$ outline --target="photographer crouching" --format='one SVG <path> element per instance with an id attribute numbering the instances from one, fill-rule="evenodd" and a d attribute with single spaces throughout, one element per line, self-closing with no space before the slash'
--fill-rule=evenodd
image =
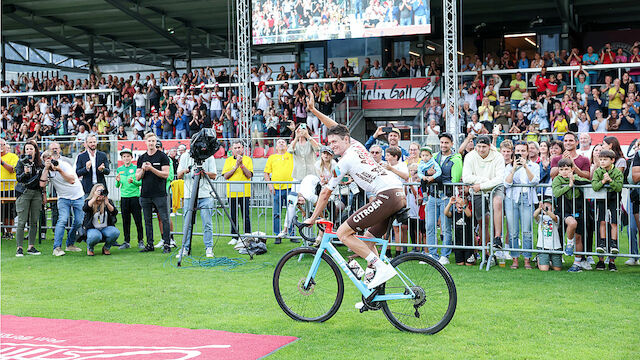
<path id="1" fill-rule="evenodd" d="M 85 214 L 83 226 L 86 231 L 87 251 L 87 256 L 94 256 L 94 246 L 101 242 L 105 243 L 102 249 L 102 254 L 106 255 L 110 255 L 110 247 L 116 244 L 117 239 L 120 235 L 120 231 L 115 227 L 116 221 L 116 216 L 118 212 L 112 200 L 108 199 L 108 194 L 107 190 L 103 184 L 97 183 L 92 188 L 87 199 L 84 204 L 83 209 Z"/>
<path id="2" fill-rule="evenodd" d="M 16 209 L 18 216 L 18 220 L 16 234 L 16 240 L 17 246 L 16 257 L 23 257 L 24 228 L 28 220 L 30 226 L 28 238 L 28 248 L 26 253 L 30 255 L 38 255 L 42 254 L 34 247 L 36 237 L 38 233 L 38 221 L 44 200 L 43 190 L 44 184 L 41 185 L 40 177 L 43 170 L 43 166 L 38 146 L 34 141 L 28 141 L 23 148 L 23 154 L 17 163 L 15 168 L 17 184 L 15 190 L 17 198 L 16 203 Z"/>
<path id="3" fill-rule="evenodd" d="M 75 237 L 77 229 L 82 225 L 84 217 L 83 207 L 84 197 L 84 192 L 83 187 L 76 174 L 73 165 L 61 159 L 59 152 L 48 150 L 42 153 L 42 160 L 44 163 L 44 169 L 40 178 L 41 184 L 45 184 L 49 180 L 53 185 L 58 197 L 57 203 L 58 215 L 55 226 L 53 252 L 54 256 L 64 256 L 66 251 L 78 252 L 82 251 L 79 247 L 75 246 Z M 71 228 L 68 232 L 65 250 L 61 249 L 65 229 L 73 210 L 73 224 Z"/>

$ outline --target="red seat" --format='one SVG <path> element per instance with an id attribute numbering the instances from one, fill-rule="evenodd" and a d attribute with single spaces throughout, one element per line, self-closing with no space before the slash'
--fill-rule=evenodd
<path id="1" fill-rule="evenodd" d="M 223 146 L 221 146 L 214 154 L 214 158 L 218 158 L 217 159 L 225 157 L 226 153 L 226 152 Z"/>
<path id="2" fill-rule="evenodd" d="M 272 145 L 267 151 L 266 155 L 265 156 L 266 158 L 267 156 L 267 158 L 275 153 L 275 149 Z"/>
<path id="3" fill-rule="evenodd" d="M 265 157 L 265 152 L 264 148 L 260 147 L 256 147 L 253 152 L 253 158 L 261 158 Z"/>

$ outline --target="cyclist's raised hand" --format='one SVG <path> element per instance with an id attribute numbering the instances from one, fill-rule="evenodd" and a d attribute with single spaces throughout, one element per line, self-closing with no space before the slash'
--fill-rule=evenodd
<path id="1" fill-rule="evenodd" d="M 316 219 L 312 218 L 308 218 L 304 220 L 303 223 L 304 224 L 310 225 L 314 225 L 316 221 Z"/>

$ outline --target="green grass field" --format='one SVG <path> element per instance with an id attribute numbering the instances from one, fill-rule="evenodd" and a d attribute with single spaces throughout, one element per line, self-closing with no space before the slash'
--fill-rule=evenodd
<path id="1" fill-rule="evenodd" d="M 296 245 L 285 240 L 281 246 L 268 241 L 269 252 L 228 272 L 221 267 L 176 269 L 168 263 L 168 256 L 161 253 L 139 254 L 136 249 L 112 250 L 112 256 L 99 256 L 100 244 L 93 258 L 81 253 L 71 253 L 59 258 L 51 256 L 52 235 L 49 231 L 47 240 L 37 247 L 44 255 L 33 257 L 15 258 L 15 241 L 1 241 L 1 314 L 50 318 L 81 319 L 111 322 L 212 329 L 248 333 L 296 336 L 301 339 L 269 356 L 274 359 L 321 359 L 334 358 L 363 359 L 425 359 L 429 358 L 484 359 L 593 359 L 597 358 L 626 359 L 637 358 L 640 348 L 638 333 L 640 326 L 640 267 L 623 266 L 624 259 L 617 259 L 618 273 L 590 271 L 572 275 L 565 271 L 545 273 L 535 270 L 495 268 L 488 272 L 468 267 L 448 266 L 457 286 L 458 306 L 452 322 L 441 332 L 433 336 L 418 335 L 397 331 L 386 319 L 381 311 L 360 313 L 352 306 L 361 296 L 345 277 L 346 290 L 342 307 L 332 319 L 320 324 L 295 322 L 285 315 L 275 302 L 271 282 L 275 265 L 281 256 Z M 242 257 L 233 251 L 226 238 L 218 238 L 214 252 L 217 256 Z M 194 256 L 205 255 L 200 237 L 194 237 Z M 265 219 L 253 219 L 254 226 Z"/>

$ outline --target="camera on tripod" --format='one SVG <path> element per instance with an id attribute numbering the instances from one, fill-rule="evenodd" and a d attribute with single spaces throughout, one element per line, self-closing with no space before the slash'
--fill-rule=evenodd
<path id="1" fill-rule="evenodd" d="M 193 136 L 190 145 L 190 154 L 196 163 L 201 163 L 210 157 L 214 155 L 216 151 L 221 147 L 217 140 L 217 136 L 215 130 L 211 128 L 204 128 L 197 133 Z"/>

